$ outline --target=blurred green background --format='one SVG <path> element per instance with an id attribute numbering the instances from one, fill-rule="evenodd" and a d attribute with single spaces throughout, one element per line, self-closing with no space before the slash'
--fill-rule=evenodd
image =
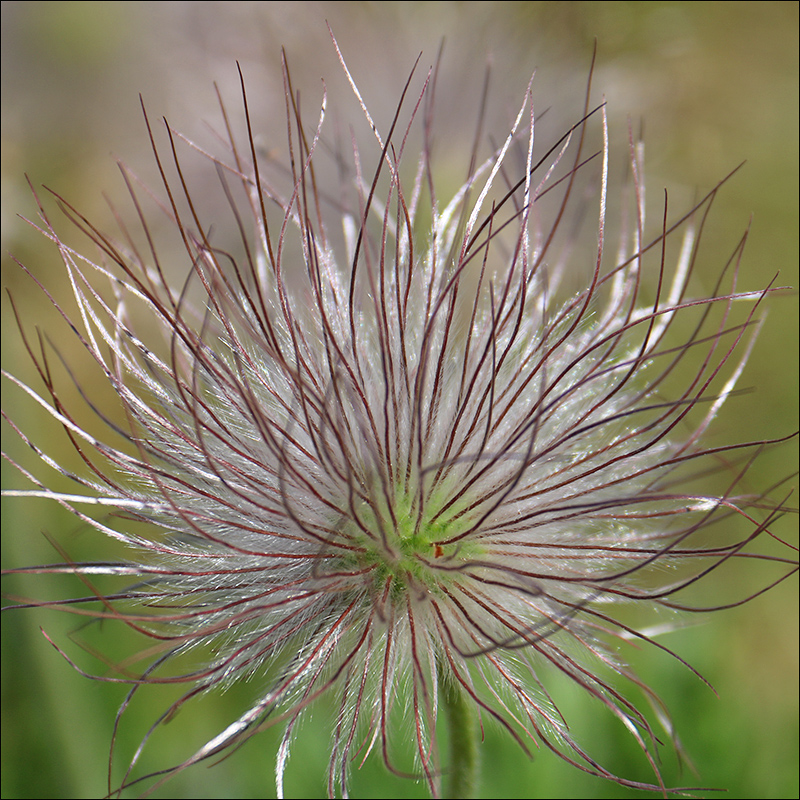
<path id="1" fill-rule="evenodd" d="M 100 223 L 111 219 L 101 192 L 120 199 L 124 191 L 113 159 L 119 156 L 147 181 L 155 179 L 137 97 L 141 91 L 154 119 L 165 113 L 176 128 L 203 141 L 203 120 L 218 120 L 212 83 L 237 107 L 235 59 L 244 67 L 259 130 L 268 146 L 285 141 L 279 48 L 285 45 L 295 82 L 314 109 L 323 77 L 331 88 L 343 84 L 325 24 L 329 20 L 375 119 L 385 121 L 417 53 L 431 64 L 444 36 L 442 137 L 462 133 L 457 146 L 467 148 L 485 65 L 490 56 L 502 132 L 535 68 L 535 103 L 570 122 L 578 109 L 595 38 L 599 44 L 594 96 L 608 98 L 613 158 L 622 172 L 628 119 L 645 121 L 648 191 L 653 199 L 668 186 L 675 211 L 747 158 L 747 165 L 721 194 L 707 248 L 713 276 L 753 214 L 739 288 L 760 289 L 780 271 L 779 285 L 797 287 L 798 3 L 764 2 L 227 3 L 2 2 L 2 215 L 3 283 L 15 297 L 29 331 L 58 322 L 47 301 L 6 254 L 10 251 L 63 299 L 63 269 L 54 250 L 17 217 L 37 213 L 23 176 L 62 192 Z M 797 600 L 795 579 L 745 607 L 700 620 L 663 639 L 713 682 L 719 698 L 677 662 L 652 649 L 626 655 L 667 704 L 700 777 L 679 769 L 668 747 L 663 750 L 666 784 L 726 788 L 729 799 L 798 797 Z M 39 632 L 39 625 L 88 671 L 103 672 L 104 666 L 69 641 L 81 620 L 52 611 L 5 613 L 2 632 L 2 797 L 102 797 L 113 718 L 125 689 L 87 680 L 71 669 Z M 720 440 L 770 438 L 797 428 L 797 295 L 785 292 L 769 302 L 769 317 L 740 385 L 760 389 L 731 400 L 716 430 Z M 486 726 L 483 797 L 649 797 L 585 776 L 543 751 L 530 762 L 502 732 Z M 2 509 L 3 568 L 60 560 L 41 532 L 54 536 L 76 560 L 120 557 L 117 552 L 53 503 L 6 498 Z M 281 731 L 268 731 L 215 768 L 194 767 L 154 793 L 154 797 L 274 797 L 274 758 Z M 553 689 L 580 739 L 602 764 L 626 777 L 649 780 L 647 765 L 623 728 L 592 701 L 554 677 Z M 175 717 L 142 760 L 153 769 L 185 758 L 188 741 L 210 738 L 227 725 L 259 688 L 241 685 Z M 287 769 L 288 797 L 324 796 L 330 712 L 323 705 L 300 731 Z M 63 434 L 6 381 L 2 408 L 58 456 L 70 447 Z M 425 797 L 425 787 L 388 776 L 375 756 L 352 779 L 353 797 Z M 120 768 L 145 730 L 166 705 L 169 693 L 154 689 L 142 695 L 119 735 Z M 33 597 L 65 597 L 83 591 L 77 580 L 4 578 L 5 593 Z M 34 382 L 5 295 L 2 310 L 4 368 Z M 797 466 L 795 443 L 764 454 L 752 481 L 761 489 L 778 482 Z M 47 474 L 4 422 L 4 449 L 53 485 L 68 488 Z M 85 635 L 98 649 L 118 657 L 125 652 L 125 631 L 95 627 Z M 713 589 L 728 600 L 767 580 L 737 573 Z M 775 531 L 796 542 L 796 516 L 777 522 Z M 4 464 L 3 487 L 26 488 L 26 482 Z"/>

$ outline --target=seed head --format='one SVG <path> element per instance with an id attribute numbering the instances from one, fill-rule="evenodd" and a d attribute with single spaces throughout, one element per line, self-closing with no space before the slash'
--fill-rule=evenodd
<path id="1" fill-rule="evenodd" d="M 212 155 L 166 126 L 167 147 L 157 146 L 156 126 L 146 123 L 163 185 L 157 213 L 179 235 L 183 266 L 158 241 L 157 225 L 144 210 L 149 193 L 122 167 L 140 231 L 122 223 L 115 237 L 100 231 L 63 196 L 52 193 L 65 216 L 95 245 L 91 258 L 65 243 L 39 199 L 40 230 L 59 248 L 78 313 L 61 312 L 118 397 L 124 424 L 95 406 L 92 385 L 79 388 L 107 429 L 99 436 L 65 402 L 51 374 L 49 349 L 20 331 L 46 391 L 5 376 L 60 422 L 87 469 L 80 476 L 67 471 L 12 421 L 10 425 L 42 458 L 81 487 L 74 495 L 56 492 L 22 469 L 38 488 L 24 494 L 54 499 L 120 546 L 120 560 L 27 568 L 21 572 L 74 572 L 91 588 L 94 575 L 119 576 L 124 588 L 58 604 L 97 618 L 118 620 L 153 640 L 146 669 L 103 678 L 132 684 L 116 721 L 146 684 L 185 683 L 187 691 L 159 716 L 150 733 L 190 700 L 209 690 L 251 677 L 255 700 L 238 718 L 179 765 L 146 777 L 162 779 L 238 745 L 268 724 L 285 726 L 277 761 L 278 791 L 297 724 L 323 694 L 335 697 L 328 789 L 346 795 L 349 766 L 375 749 L 393 771 L 395 741 L 413 739 L 418 777 L 437 795 L 449 765 L 439 759 L 435 730 L 441 710 L 456 697 L 483 720 L 500 724 L 525 751 L 542 744 L 582 770 L 634 787 L 664 792 L 650 719 L 623 692 L 631 681 L 649 699 L 676 745 L 666 709 L 617 652 L 623 641 L 647 642 L 670 653 L 628 608 L 677 613 L 699 609 L 683 596 L 727 563 L 762 557 L 778 563 L 777 584 L 797 569 L 791 558 L 754 554 L 750 543 L 767 536 L 786 499 L 744 489 L 744 476 L 764 441 L 706 445 L 707 430 L 734 389 L 758 327 L 756 314 L 770 288 L 743 292 L 737 287 L 743 236 L 706 294 L 691 288 L 707 214 L 721 184 L 676 218 L 666 202 L 655 234 L 646 234 L 642 144 L 628 136 L 629 188 L 614 223 L 619 242 L 606 246 L 609 137 L 604 105 L 587 107 L 557 140 L 540 141 L 530 84 L 506 137 L 486 148 L 479 130 L 463 183 L 447 201 L 440 197 L 432 149 L 434 71 L 406 83 L 388 129 L 374 122 L 340 54 L 341 63 L 370 128 L 367 140 L 353 132 L 349 148 L 332 145 L 324 92 L 315 124 L 308 125 L 284 62 L 289 160 L 281 165 L 257 145 L 242 84 L 247 131 L 243 147 L 223 105 L 226 156 Z M 611 774 L 576 740 L 546 688 L 553 671 L 565 675 L 626 725 L 653 768 L 649 784 Z M 210 166 L 227 210 L 210 222 L 186 161 L 194 156 Z M 135 785 L 139 747 L 119 787 Z M 584 219 L 595 219 L 590 249 L 581 230 Z M 85 511 L 92 507 L 117 510 L 114 520 Z M 203 657 L 190 670 L 180 667 L 188 653 Z M 708 472 L 721 488 L 708 492 Z"/>

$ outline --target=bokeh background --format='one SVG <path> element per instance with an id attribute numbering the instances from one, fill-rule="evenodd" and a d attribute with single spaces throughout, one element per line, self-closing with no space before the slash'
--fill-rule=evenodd
<path id="1" fill-rule="evenodd" d="M 279 47 L 285 47 L 296 86 L 304 91 L 310 119 L 325 77 L 332 98 L 348 96 L 324 22 L 329 21 L 379 125 L 385 121 L 419 51 L 427 68 L 445 41 L 439 93 L 446 111 L 438 122 L 442 160 L 468 147 L 485 65 L 491 59 L 496 133 L 502 135 L 534 69 L 536 105 L 570 123 L 578 112 L 594 41 L 599 42 L 594 98 L 608 98 L 613 158 L 622 173 L 629 118 L 646 131 L 648 192 L 653 199 L 667 186 L 673 210 L 688 203 L 746 158 L 747 163 L 720 196 L 709 235 L 710 275 L 715 275 L 753 215 L 739 287 L 761 289 L 779 272 L 778 285 L 797 287 L 798 4 L 791 2 L 320 2 L 62 2 L 2 2 L 2 223 L 3 283 L 13 294 L 28 329 L 50 329 L 81 380 L 81 360 L 42 293 L 7 256 L 10 251 L 61 299 L 67 295 L 58 254 L 16 214 L 33 217 L 37 211 L 23 176 L 61 192 L 102 226 L 111 218 L 102 191 L 119 200 L 125 192 L 113 159 L 120 157 L 146 180 L 155 180 L 138 98 L 141 93 L 153 118 L 166 115 L 175 127 L 200 140 L 209 135 L 202 121 L 219 122 L 212 82 L 238 107 L 236 59 L 245 73 L 260 135 L 265 146 L 280 148 L 285 140 Z M 797 600 L 795 579 L 742 608 L 698 620 L 663 639 L 713 682 L 718 697 L 674 659 L 652 649 L 632 654 L 636 668 L 666 701 L 699 775 L 679 766 L 665 747 L 663 769 L 668 784 L 725 788 L 730 799 L 798 797 Z M 77 632 L 113 660 L 130 651 L 126 631 L 87 628 L 70 615 L 42 610 L 5 613 L 2 632 L 2 797 L 78 798 L 104 796 L 111 725 L 125 688 L 87 680 L 71 668 L 38 631 L 40 626 L 86 670 L 103 673 L 106 665 L 70 641 Z M 731 400 L 716 430 L 721 440 L 781 437 L 797 428 L 797 299 L 792 291 L 771 298 L 769 316 L 740 385 L 754 389 Z M 501 731 L 486 728 L 483 797 L 647 797 L 583 775 L 544 751 L 529 761 Z M 120 557 L 99 536 L 49 502 L 6 498 L 2 509 L 3 568 L 61 560 L 43 533 L 54 538 L 76 560 Z M 274 758 L 281 731 L 268 731 L 214 768 L 194 767 L 155 792 L 154 797 L 274 797 Z M 553 690 L 580 738 L 601 763 L 625 777 L 648 779 L 648 768 L 624 728 L 588 698 L 554 678 Z M 177 714 L 142 761 L 148 770 L 181 761 L 190 741 L 210 738 L 229 723 L 258 686 L 244 685 L 203 699 L 196 711 Z M 330 713 L 323 704 L 299 732 L 285 783 L 289 797 L 323 797 Z M 56 456 L 69 452 L 65 435 L 6 381 L 3 386 L 3 409 Z M 353 774 L 353 797 L 425 796 L 424 786 L 387 776 L 378 757 Z M 118 741 L 120 768 L 168 699 L 153 689 L 132 710 Z M 77 580 L 12 576 L 3 580 L 5 594 L 31 597 L 66 597 L 83 591 Z M 35 382 L 4 294 L 2 310 L 3 365 L 8 371 Z M 763 454 L 752 479 L 763 490 L 796 469 L 797 447 L 794 442 Z M 705 600 L 741 596 L 766 582 L 766 574 L 734 573 Z M 4 421 L 4 449 L 52 483 L 68 489 L 38 466 Z M 774 530 L 796 543 L 796 516 L 778 521 Z M 4 464 L 3 487 L 26 488 L 25 480 Z"/>

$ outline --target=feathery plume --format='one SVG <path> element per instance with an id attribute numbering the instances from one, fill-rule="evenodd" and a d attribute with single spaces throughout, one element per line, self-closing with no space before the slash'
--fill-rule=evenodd
<path id="1" fill-rule="evenodd" d="M 369 139 L 332 151 L 337 181 L 327 182 L 327 94 L 309 127 L 284 62 L 289 164 L 278 165 L 257 146 L 242 82 L 247 129 L 243 147 L 223 106 L 227 158 L 212 155 L 166 126 L 167 148 L 158 146 L 156 126 L 146 123 L 164 190 L 158 199 L 123 168 L 140 233 L 121 221 L 115 237 L 100 231 L 63 196 L 52 193 L 61 211 L 95 246 L 92 258 L 66 244 L 39 198 L 40 231 L 59 248 L 78 313 L 61 312 L 119 399 L 124 425 L 97 406 L 87 385 L 80 394 L 107 429 L 101 436 L 64 402 L 51 372 L 49 349 L 19 328 L 46 391 L 3 374 L 61 424 L 86 470 L 71 473 L 13 421 L 8 423 L 47 465 L 75 480 L 76 493 L 57 492 L 21 467 L 36 489 L 9 493 L 53 499 L 121 547 L 119 561 L 36 566 L 13 572 L 77 574 L 90 589 L 88 596 L 49 605 L 124 624 L 152 640 L 147 668 L 98 678 L 131 684 L 114 728 L 136 694 L 148 684 L 185 683 L 187 691 L 159 716 L 112 793 L 144 781 L 134 773 L 151 733 L 197 695 L 248 677 L 258 689 L 250 707 L 179 765 L 144 777 L 159 780 L 238 745 L 269 724 L 286 729 L 277 758 L 278 791 L 297 724 L 323 694 L 337 698 L 329 761 L 328 793 L 346 795 L 349 766 L 375 749 L 395 772 L 394 741 L 414 740 L 415 772 L 438 797 L 443 778 L 452 780 L 449 797 L 473 792 L 475 718 L 501 725 L 525 751 L 543 745 L 580 769 L 629 787 L 668 792 L 659 770 L 654 717 L 678 746 L 667 709 L 618 652 L 623 642 L 649 643 L 683 661 L 623 612 L 633 606 L 671 614 L 700 610 L 683 596 L 726 564 L 765 557 L 779 566 L 773 586 L 796 571 L 795 559 L 752 551 L 784 508 L 785 496 L 744 490 L 744 476 L 766 441 L 708 445 L 706 433 L 735 387 L 758 329 L 757 313 L 770 288 L 742 292 L 737 281 L 745 235 L 728 258 L 712 291 L 698 296 L 691 288 L 706 219 L 721 183 L 676 219 L 665 201 L 657 233 L 646 235 L 642 145 L 629 134 L 630 189 L 619 213 L 619 244 L 607 245 L 609 134 L 604 105 L 590 106 L 556 141 L 539 141 L 530 84 L 505 138 L 484 153 L 482 110 L 465 179 L 451 199 L 441 201 L 431 144 L 436 70 L 405 84 L 388 130 L 375 123 L 340 53 L 340 61 L 370 129 Z M 649 784 L 612 774 L 575 738 L 546 687 L 555 670 L 592 696 L 627 727 L 653 769 Z M 229 213 L 210 222 L 186 161 L 198 156 L 211 166 Z M 181 239 L 182 272 L 165 255 L 145 206 L 152 200 Z M 439 759 L 435 729 L 440 715 L 451 721 L 451 755 Z M 94 587 L 95 576 L 118 576 L 124 586 L 111 595 Z M 634 684 L 653 706 L 648 715 L 623 693 Z M 592 214 L 595 221 L 591 250 L 578 228 Z M 187 654 L 203 654 L 202 665 L 170 670 Z M 717 493 L 706 490 L 708 472 L 725 478 Z"/>

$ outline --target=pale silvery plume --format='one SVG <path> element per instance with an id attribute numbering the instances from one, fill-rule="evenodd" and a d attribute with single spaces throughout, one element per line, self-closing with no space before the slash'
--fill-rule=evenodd
<path id="1" fill-rule="evenodd" d="M 83 490 L 72 496 L 40 488 L 27 494 L 55 499 L 92 527 L 125 545 L 119 563 L 74 563 L 26 570 L 117 576 L 135 584 L 101 600 L 92 616 L 122 620 L 155 641 L 157 657 L 141 675 L 112 678 L 132 684 L 131 697 L 146 683 L 185 682 L 190 688 L 155 723 L 163 723 L 191 697 L 249 675 L 261 691 L 247 711 L 166 776 L 240 743 L 267 724 L 286 726 L 277 769 L 279 790 L 296 724 L 322 694 L 334 694 L 338 709 L 331 741 L 329 793 L 346 793 L 349 765 L 375 748 L 393 770 L 393 739 L 414 739 L 418 772 L 436 795 L 449 765 L 440 761 L 433 731 L 448 695 L 505 728 L 523 748 L 542 743 L 582 769 L 632 787 L 663 789 L 649 718 L 621 693 L 629 680 L 649 697 L 660 722 L 672 733 L 666 709 L 621 660 L 614 641 L 655 641 L 616 612 L 621 604 L 690 611 L 679 593 L 731 560 L 755 557 L 747 545 L 768 531 L 782 504 L 738 488 L 760 442 L 708 448 L 702 437 L 735 387 L 757 328 L 755 314 L 767 291 L 741 292 L 735 287 L 744 238 L 733 251 L 712 293 L 698 296 L 689 290 L 707 214 L 719 186 L 677 220 L 664 211 L 660 232 L 646 239 L 642 147 L 630 137 L 631 187 L 617 245 L 605 245 L 609 149 L 604 107 L 588 109 L 558 141 L 539 142 L 530 86 L 504 141 L 486 153 L 479 135 L 461 188 L 445 203 L 437 194 L 431 143 L 434 73 L 405 88 L 388 131 L 375 124 L 351 79 L 372 139 L 336 150 L 337 184 L 322 183 L 320 167 L 328 148 L 325 98 L 315 127 L 306 126 L 285 68 L 289 160 L 283 173 L 257 148 L 248 117 L 246 147 L 238 145 L 224 110 L 228 159 L 212 157 L 168 128 L 168 157 L 153 144 L 165 191 L 160 209 L 181 237 L 187 264 L 178 283 L 160 253 L 134 177 L 124 169 L 142 233 L 108 237 L 58 195 L 62 209 L 100 253 L 93 260 L 66 245 L 40 204 L 41 229 L 59 248 L 76 301 L 75 332 L 119 396 L 128 427 L 110 420 L 107 441 L 90 432 L 61 401 L 44 348 L 25 341 L 50 397 L 6 375 L 60 422 L 89 471 L 72 477 Z M 612 775 L 574 737 L 545 688 L 554 669 L 569 677 L 627 725 L 654 769 L 653 786 Z M 206 219 L 179 147 L 210 159 L 230 218 Z M 210 655 L 204 668 L 169 674 L 170 663 L 193 650 Z M 750 523 L 744 538 L 706 538 L 736 516 Z M 710 471 L 727 475 L 727 489 L 708 495 L 697 475 Z M 578 220 L 593 214 L 596 241 L 587 260 Z M 217 244 L 218 230 L 230 222 L 241 238 L 232 246 Z M 115 508 L 124 516 L 113 521 L 81 510 L 87 505 Z M 66 472 L 11 422 L 47 465 Z M 793 561 L 769 556 L 783 568 L 776 582 L 795 572 Z M 121 784 L 132 785 L 140 748 Z"/>

